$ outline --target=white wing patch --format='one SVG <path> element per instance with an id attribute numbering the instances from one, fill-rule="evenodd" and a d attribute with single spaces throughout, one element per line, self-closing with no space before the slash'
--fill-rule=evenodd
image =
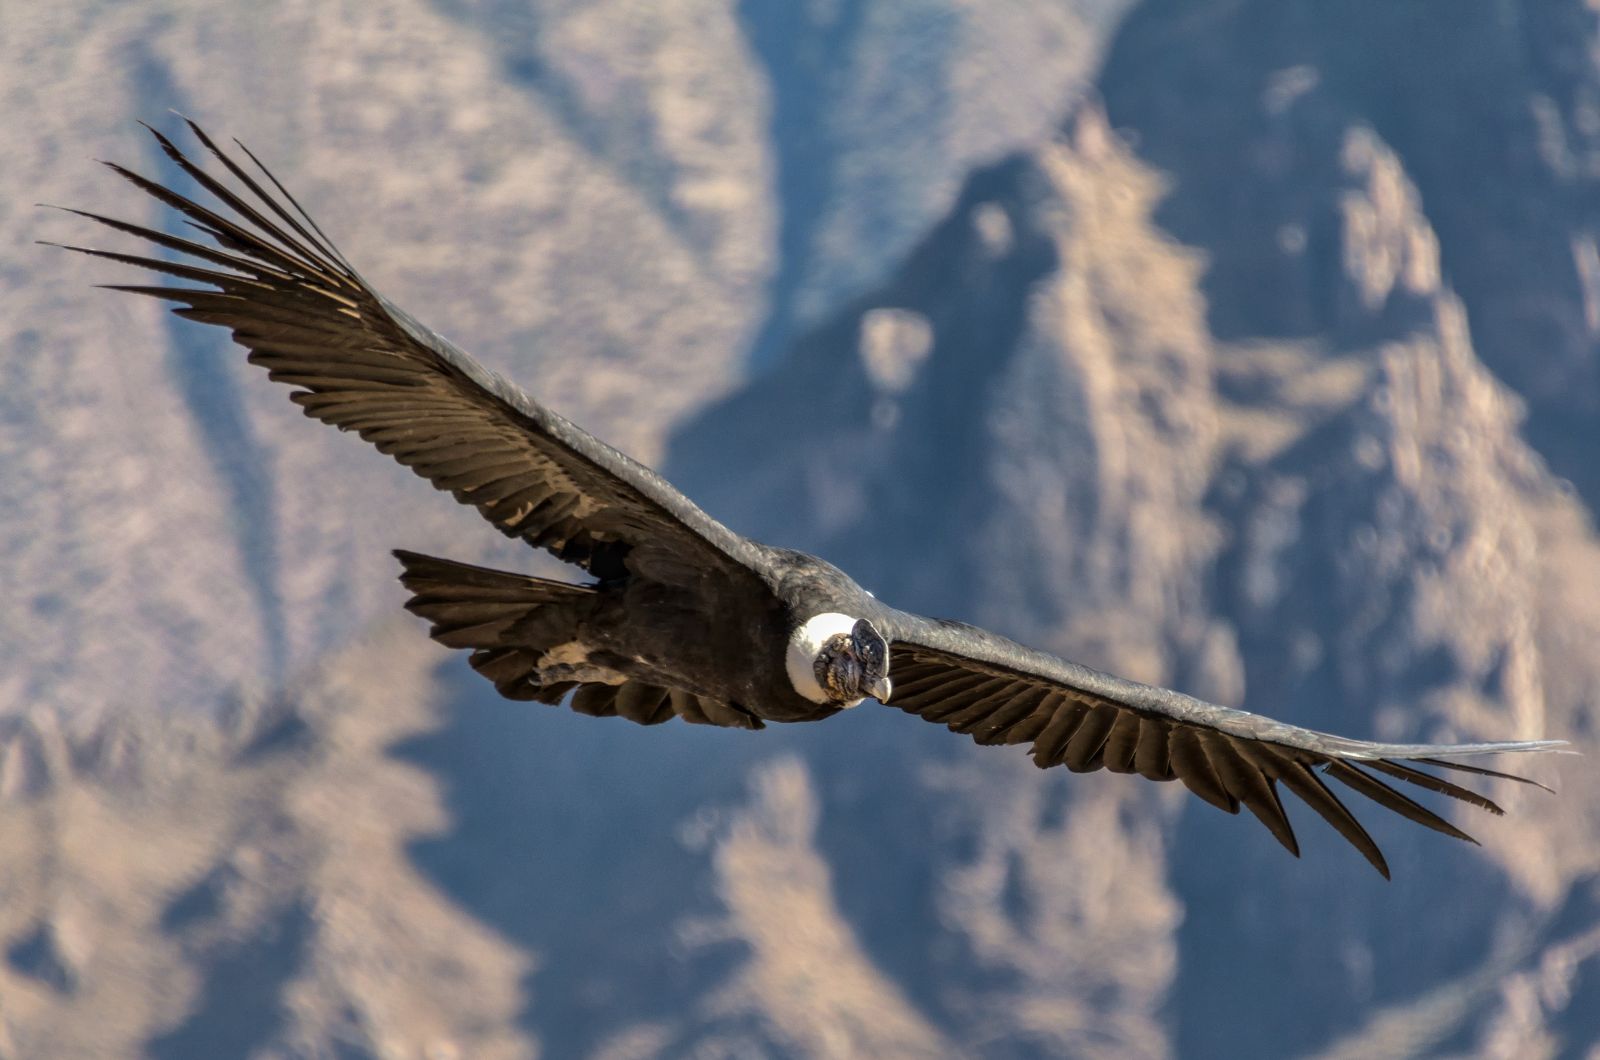
<path id="1" fill-rule="evenodd" d="M 852 702 L 840 704 L 830 699 L 815 677 L 815 662 L 827 640 L 838 634 L 850 635 L 857 620 L 841 613 L 829 612 L 814 616 L 795 629 L 789 640 L 786 655 L 786 669 L 792 685 L 797 693 L 812 702 L 843 707 L 853 707 L 863 701 L 859 698 Z"/>
<path id="2" fill-rule="evenodd" d="M 589 663 L 587 646 L 577 641 L 571 641 L 550 649 L 543 653 L 538 662 L 539 679 L 541 684 L 551 684 L 574 681 L 587 684 L 591 683 L 619 685 L 626 682 L 627 677 L 609 669 Z"/>

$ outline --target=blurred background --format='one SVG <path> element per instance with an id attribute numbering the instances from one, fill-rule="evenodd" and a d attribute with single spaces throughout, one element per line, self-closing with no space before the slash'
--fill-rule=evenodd
<path id="1" fill-rule="evenodd" d="M 262 6 L 177 0 L 2 0 L 0 130 L 0 1057 L 1013 1057 L 1600 1056 L 1600 790 L 1591 756 L 1518 763 L 1562 794 L 1491 784 L 1510 815 L 1460 814 L 1481 850 L 1366 811 L 1395 871 L 1391 885 L 1300 807 L 1301 862 L 1257 826 L 1135 777 L 1038 772 L 1020 748 L 982 748 L 895 711 L 864 707 L 821 725 L 747 732 L 632 725 L 502 700 L 401 610 L 391 547 L 549 572 L 536 558 L 354 439 L 311 424 L 219 334 L 91 286 L 132 273 L 30 244 L 40 238 L 124 245 L 38 200 L 175 225 L 92 158 L 175 179 L 134 119 L 176 130 L 172 107 L 255 149 L 382 291 L 568 416 L 658 468 L 735 529 L 825 555 L 897 606 L 970 620 L 1096 666 L 1352 737 L 1440 740 L 1594 736 L 1600 693 L 1600 15 L 1592 1 L 1150 0 L 291 0 Z"/>

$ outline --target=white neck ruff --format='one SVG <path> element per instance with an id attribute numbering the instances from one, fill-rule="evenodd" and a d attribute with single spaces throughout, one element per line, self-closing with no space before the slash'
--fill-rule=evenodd
<path id="1" fill-rule="evenodd" d="M 864 697 L 845 703 L 839 703 L 831 699 L 815 677 L 815 664 L 824 644 L 832 637 L 841 634 L 850 635 L 857 620 L 841 613 L 829 612 L 813 616 L 795 630 L 789 640 L 786 655 L 786 669 L 792 685 L 797 693 L 811 702 L 842 707 L 853 707 L 863 701 Z"/>

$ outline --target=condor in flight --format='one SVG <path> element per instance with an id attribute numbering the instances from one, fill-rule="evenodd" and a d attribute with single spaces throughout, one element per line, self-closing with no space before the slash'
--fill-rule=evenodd
<path id="1" fill-rule="evenodd" d="M 593 580 L 580 586 L 397 551 L 411 610 L 431 622 L 436 641 L 471 652 L 470 663 L 504 695 L 652 725 L 670 719 L 757 730 L 766 722 L 820 721 L 871 698 L 989 744 L 1028 744 L 1037 766 L 1138 774 L 1155 781 L 1179 780 L 1200 798 L 1232 814 L 1244 805 L 1293 854 L 1299 848 L 1280 799 L 1280 785 L 1312 807 L 1387 877 L 1380 849 L 1323 778 L 1328 778 L 1421 825 L 1470 842 L 1460 829 L 1385 782 L 1398 780 L 1501 814 L 1495 802 L 1427 769 L 1509 777 L 1459 760 L 1492 752 L 1548 751 L 1558 740 L 1450 745 L 1373 743 L 1319 733 L 1108 675 L 1025 647 L 973 626 L 908 614 L 881 603 L 836 568 L 816 557 L 747 540 L 707 515 L 661 477 L 545 407 L 389 302 L 359 275 L 276 179 L 241 145 L 251 170 L 189 123 L 196 138 L 237 183 L 232 188 L 188 159 L 167 137 L 151 129 L 164 152 L 219 203 L 210 208 L 113 163 L 109 168 L 182 215 L 215 245 L 82 211 L 77 213 L 177 253 L 171 259 L 69 248 L 175 276 L 189 286 L 116 286 L 177 303 L 177 315 L 224 327 L 308 415 L 360 436 L 485 517 L 496 529 L 584 569 Z"/>

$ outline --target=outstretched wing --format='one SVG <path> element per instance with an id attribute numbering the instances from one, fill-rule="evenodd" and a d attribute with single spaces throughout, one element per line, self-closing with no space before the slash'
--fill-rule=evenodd
<path id="1" fill-rule="evenodd" d="M 359 435 L 480 513 L 499 529 L 608 579 L 630 571 L 665 582 L 693 581 L 711 569 L 748 574 L 760 560 L 759 548 L 708 516 L 658 475 L 554 413 L 386 300 L 362 279 L 274 177 L 242 146 L 271 191 L 190 121 L 193 134 L 245 190 L 236 192 L 188 159 L 165 135 L 150 129 L 167 155 L 223 206 L 218 212 L 114 163 L 110 168 L 187 219 L 188 224 L 215 239 L 216 247 L 85 211 L 71 211 L 177 253 L 159 258 L 74 247 L 66 248 L 155 270 L 201 286 L 112 286 L 178 303 L 177 315 L 227 328 L 271 378 L 297 387 L 291 397 L 308 415 Z"/>
<path id="2" fill-rule="evenodd" d="M 1421 765 L 1533 783 L 1522 778 L 1448 759 L 1497 752 L 1547 751 L 1563 746 L 1562 740 L 1452 745 L 1372 743 L 1329 735 L 1201 701 L 1173 691 L 1121 679 L 1026 648 L 974 626 L 892 612 L 883 631 L 891 642 L 891 705 L 972 736 L 981 744 L 1031 743 L 1034 762 L 1042 768 L 1063 764 L 1076 773 L 1107 769 L 1160 781 L 1178 779 L 1201 799 L 1232 814 L 1243 804 L 1297 857 L 1298 844 L 1280 800 L 1279 784 L 1302 799 L 1350 842 L 1387 878 L 1389 869 L 1376 843 L 1321 777 L 1326 774 L 1389 810 L 1444 834 L 1476 842 L 1452 824 L 1384 782 L 1379 775 L 1402 780 L 1500 814 L 1501 808 L 1484 796 L 1415 767 Z"/>

